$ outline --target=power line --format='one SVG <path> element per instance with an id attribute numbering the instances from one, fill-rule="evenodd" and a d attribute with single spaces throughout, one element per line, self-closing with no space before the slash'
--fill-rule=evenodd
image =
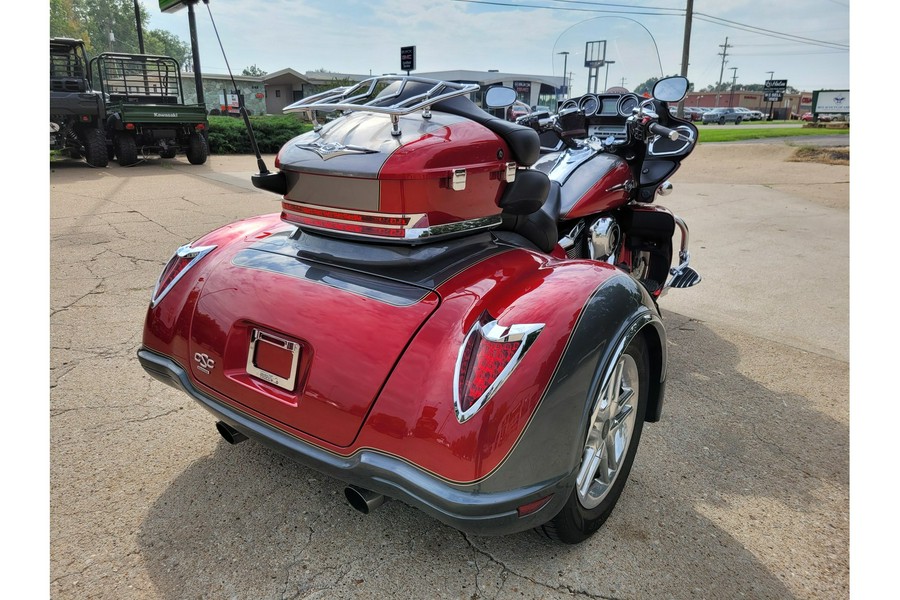
<path id="1" fill-rule="evenodd" d="M 696 18 L 716 24 L 724 25 L 733 27 L 747 31 L 781 39 L 795 40 L 799 43 L 807 43 L 813 45 L 819 45 L 829 47 L 836 47 L 849 50 L 849 45 L 803 37 L 774 31 L 708 15 L 704 13 L 694 12 Z"/>

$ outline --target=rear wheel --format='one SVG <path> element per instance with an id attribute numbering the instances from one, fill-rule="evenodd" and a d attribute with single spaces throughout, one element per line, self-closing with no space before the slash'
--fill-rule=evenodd
<path id="1" fill-rule="evenodd" d="M 130 166 L 138 162 L 137 153 L 136 141 L 133 135 L 123 132 L 116 133 L 115 141 L 117 161 L 121 166 Z"/>
<path id="2" fill-rule="evenodd" d="M 738 117 L 737 119 L 736 117 L 735 123 L 736 125 L 741 123 L 742 122 L 742 118 Z"/>
<path id="3" fill-rule="evenodd" d="M 554 518 L 542 526 L 543 531 L 552 539 L 571 544 L 582 542 L 599 529 L 611 513 L 624 488 L 638 447 L 643 425 L 648 395 L 649 367 L 646 344 L 639 334 L 615 360 L 611 378 L 593 403 L 581 460 L 573 490 L 566 504 Z"/>
<path id="4" fill-rule="evenodd" d="M 87 163 L 94 167 L 107 167 L 109 160 L 109 155 L 107 151 L 105 132 L 98 127 L 83 130 L 82 141 L 84 148 L 84 156 Z"/>
<path id="5" fill-rule="evenodd" d="M 190 163 L 196 165 L 204 164 L 208 158 L 209 152 L 207 142 L 203 135 L 198 132 L 193 132 L 190 137 L 186 154 Z"/>

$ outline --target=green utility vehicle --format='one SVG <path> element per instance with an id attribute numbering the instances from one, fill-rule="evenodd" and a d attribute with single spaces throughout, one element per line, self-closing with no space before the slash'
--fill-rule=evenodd
<path id="1" fill-rule="evenodd" d="M 184 153 L 191 164 L 205 164 L 209 154 L 206 133 L 208 122 L 205 106 L 198 104 L 185 104 L 179 64 L 171 57 L 141 54 L 103 53 L 90 61 L 91 79 L 105 96 L 107 144 L 121 166 L 136 164 L 141 157 L 154 153 L 163 158 L 174 158 L 177 153 Z"/>
<path id="2" fill-rule="evenodd" d="M 87 163 L 95 167 L 105 167 L 108 163 L 106 137 L 104 131 L 105 107 L 102 95 L 92 89 L 88 74 L 88 63 L 83 40 L 68 38 L 50 38 L 50 149 L 76 159 L 84 157 Z"/>

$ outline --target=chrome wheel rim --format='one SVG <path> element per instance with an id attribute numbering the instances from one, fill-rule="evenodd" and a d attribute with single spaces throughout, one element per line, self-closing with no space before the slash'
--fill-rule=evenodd
<path id="1" fill-rule="evenodd" d="M 576 480 L 576 489 L 579 501 L 584 508 L 592 509 L 598 506 L 609 493 L 623 468 L 633 436 L 639 393 L 639 376 L 637 364 L 631 355 L 624 353 L 618 360 L 607 385 L 602 390 L 593 408 L 580 467 Z"/>

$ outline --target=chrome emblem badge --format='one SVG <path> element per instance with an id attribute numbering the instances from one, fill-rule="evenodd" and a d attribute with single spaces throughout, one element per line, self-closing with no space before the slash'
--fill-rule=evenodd
<path id="1" fill-rule="evenodd" d="M 297 144 L 296 147 L 314 152 L 320 156 L 324 161 L 338 156 L 352 154 L 364 154 L 375 153 L 376 151 L 354 146 L 347 146 L 333 142 L 316 141 L 309 144 Z"/>
<path id="2" fill-rule="evenodd" d="M 207 354 L 203 353 L 195 353 L 194 359 L 197 363 L 197 368 L 204 373 L 209 374 L 215 365 L 215 361 L 208 356 Z"/>

